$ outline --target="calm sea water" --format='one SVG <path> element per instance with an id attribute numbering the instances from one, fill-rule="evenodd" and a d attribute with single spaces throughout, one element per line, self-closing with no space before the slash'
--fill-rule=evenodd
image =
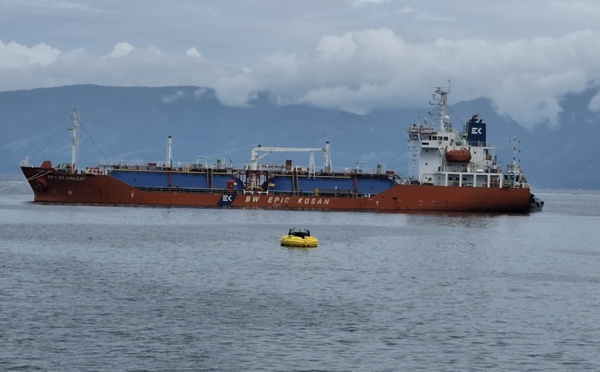
<path id="1" fill-rule="evenodd" d="M 545 212 L 524 216 L 383 214 L 33 205 L 31 193 L 22 181 L 0 181 L 0 370 L 197 371 L 600 371 L 600 193 L 583 192 L 537 192 L 546 202 Z M 291 227 L 307 227 L 321 240 L 318 248 L 309 250 L 281 248 L 277 240 Z"/>

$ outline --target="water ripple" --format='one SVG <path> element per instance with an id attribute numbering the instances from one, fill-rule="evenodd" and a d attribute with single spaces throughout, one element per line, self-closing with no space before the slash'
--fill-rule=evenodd
<path id="1" fill-rule="evenodd" d="M 585 212 L 573 214 L 570 208 L 529 216 L 401 215 L 139 208 L 105 208 L 32 205 L 18 192 L 16 198 L 0 198 L 0 370 L 257 371 L 472 371 L 507 370 L 552 371 L 600 369 L 600 330 L 595 315 L 600 304 L 597 241 L 598 206 L 592 203 Z M 278 239 L 292 225 L 307 227 L 322 241 L 319 247 L 311 250 L 296 250 L 279 247 Z M 584 205 L 595 197 L 575 196 L 574 203 Z M 556 203 L 567 205 L 568 196 L 556 195 Z M 547 206 L 552 204 L 552 195 L 544 195 Z"/>

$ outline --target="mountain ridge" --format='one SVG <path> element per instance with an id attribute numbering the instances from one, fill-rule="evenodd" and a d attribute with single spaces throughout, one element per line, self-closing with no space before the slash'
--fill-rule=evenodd
<path id="1" fill-rule="evenodd" d="M 95 165 L 102 161 L 165 161 L 167 136 L 173 136 L 173 156 L 175 162 L 192 162 L 203 156 L 213 163 L 219 158 L 237 165 L 248 164 L 252 146 L 320 147 L 327 141 L 331 142 L 334 167 L 374 166 L 381 164 L 404 175 L 408 173 L 408 155 L 406 129 L 421 118 L 425 118 L 432 107 L 391 110 L 376 110 L 364 115 L 358 115 L 339 110 L 317 108 L 303 105 L 276 106 L 266 94 L 261 94 L 246 108 L 222 106 L 211 89 L 191 86 L 155 87 L 113 87 L 94 85 L 71 85 L 52 88 L 0 92 L 0 124 L 4 131 L 0 145 L 5 160 L 0 165 L 0 174 L 17 174 L 20 160 L 28 156 L 33 165 L 50 158 L 54 163 L 71 161 L 70 115 L 74 108 L 79 114 L 82 125 L 78 162 L 82 167 Z M 587 109 L 587 102 L 599 89 L 592 85 L 584 93 L 567 95 L 561 103 L 563 110 L 555 127 L 550 129 L 543 127 L 527 130 L 510 118 L 498 115 L 487 98 L 482 98 L 452 104 L 449 111 L 458 130 L 475 112 L 488 123 L 488 142 L 496 146 L 496 152 L 504 167 L 512 161 L 513 149 L 510 140 L 516 136 L 520 139 L 520 151 L 516 155 L 533 187 L 552 188 L 600 189 L 600 175 L 597 171 L 600 151 L 596 143 L 600 134 L 599 115 Z M 273 154 L 268 159 L 282 161 Z"/>

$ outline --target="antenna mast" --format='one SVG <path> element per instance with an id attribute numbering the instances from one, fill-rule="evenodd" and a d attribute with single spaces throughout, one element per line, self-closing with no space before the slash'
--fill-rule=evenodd
<path id="1" fill-rule="evenodd" d="M 431 113 L 429 114 L 437 116 L 440 124 L 440 130 L 449 132 L 452 131 L 452 127 L 450 119 L 447 113 L 448 96 L 450 93 L 450 80 L 447 88 L 443 87 L 437 87 L 435 88 L 433 97 L 434 101 L 430 102 L 431 105 L 437 107 L 437 113 Z"/>
<path id="2" fill-rule="evenodd" d="M 517 157 L 517 156 L 520 152 L 520 150 L 518 147 L 520 143 L 520 141 L 515 135 L 512 140 L 508 141 L 512 144 L 513 166 L 519 165 L 520 161 Z"/>

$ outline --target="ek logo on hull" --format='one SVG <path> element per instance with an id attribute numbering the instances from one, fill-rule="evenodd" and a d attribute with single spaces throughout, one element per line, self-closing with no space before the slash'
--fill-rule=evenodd
<path id="1" fill-rule="evenodd" d="M 219 205 L 222 206 L 230 206 L 233 202 L 235 198 L 235 195 L 231 195 L 225 194 L 223 195 L 222 196 L 220 202 L 219 200 Z"/>

